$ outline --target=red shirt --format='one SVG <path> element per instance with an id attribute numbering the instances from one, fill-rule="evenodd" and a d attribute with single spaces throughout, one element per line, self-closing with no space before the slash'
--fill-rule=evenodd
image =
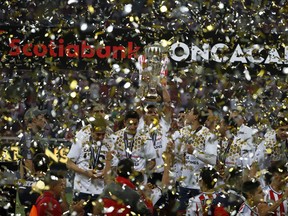
<path id="1" fill-rule="evenodd" d="M 45 216 L 51 215 L 56 216 L 61 216 L 62 214 L 62 209 L 59 202 L 50 191 L 46 191 L 42 194 L 44 195 L 39 196 L 36 202 L 36 206 L 38 214 L 38 215 Z"/>
<path id="2" fill-rule="evenodd" d="M 121 184 L 125 184 L 126 185 L 132 189 L 136 190 L 135 189 L 136 187 L 135 186 L 129 179 L 119 176 L 117 177 L 116 177 L 115 181 Z"/>
<path id="3" fill-rule="evenodd" d="M 106 210 L 105 215 L 108 216 L 123 216 L 130 215 L 131 211 L 131 209 L 121 202 L 111 199 L 103 198 L 104 207 Z M 116 177 L 115 181 L 121 184 L 124 184 L 134 190 L 136 189 L 135 185 L 128 179 L 119 176 L 117 177 Z M 153 204 L 152 202 L 148 200 L 144 200 L 148 208 L 153 212 Z"/>

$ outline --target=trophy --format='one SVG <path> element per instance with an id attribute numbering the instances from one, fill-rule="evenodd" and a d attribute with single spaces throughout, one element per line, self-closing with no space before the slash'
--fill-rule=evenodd
<path id="1" fill-rule="evenodd" d="M 139 66 L 139 83 L 138 96 L 142 100 L 149 103 L 158 103 L 161 101 L 161 97 L 157 91 L 157 87 L 164 84 L 166 85 L 166 79 L 168 72 L 168 67 L 169 59 L 167 54 L 162 46 L 158 42 L 151 45 L 147 45 L 144 49 L 144 55 L 139 56 L 138 60 Z"/>

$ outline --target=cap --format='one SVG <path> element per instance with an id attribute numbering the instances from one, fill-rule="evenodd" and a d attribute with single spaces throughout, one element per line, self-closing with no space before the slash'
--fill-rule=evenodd
<path id="1" fill-rule="evenodd" d="M 107 123 L 105 119 L 103 119 L 105 118 L 99 115 L 95 115 L 94 118 L 93 122 L 92 120 L 91 122 L 92 128 L 93 128 L 95 132 L 105 132 L 106 130 Z"/>
<path id="2" fill-rule="evenodd" d="M 24 120 L 26 121 L 30 121 L 35 118 L 39 115 L 42 115 L 47 113 L 47 110 L 39 110 L 38 107 L 31 107 L 33 108 L 29 108 L 26 112 L 24 116 Z"/>

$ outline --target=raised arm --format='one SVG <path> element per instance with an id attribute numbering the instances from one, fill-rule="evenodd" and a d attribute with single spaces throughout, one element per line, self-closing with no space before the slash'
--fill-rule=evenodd
<path id="1" fill-rule="evenodd" d="M 163 118 L 167 121 L 165 122 L 170 122 L 171 120 L 173 109 L 172 111 L 171 102 L 171 98 L 168 90 L 166 86 L 162 86 L 162 90 L 163 106 L 163 116 L 162 114 Z"/>
<path id="2" fill-rule="evenodd" d="M 164 166 L 164 170 L 162 178 L 162 181 L 163 187 L 169 186 L 170 182 L 170 175 L 169 175 L 171 167 L 173 166 L 173 154 L 174 144 L 171 140 L 167 145 L 166 151 L 163 154 Z"/>
<path id="3" fill-rule="evenodd" d="M 112 162 L 113 156 L 112 151 L 108 151 L 106 155 L 105 162 L 105 166 L 103 172 L 104 181 L 106 185 L 112 182 L 113 181 L 112 170 Z"/>

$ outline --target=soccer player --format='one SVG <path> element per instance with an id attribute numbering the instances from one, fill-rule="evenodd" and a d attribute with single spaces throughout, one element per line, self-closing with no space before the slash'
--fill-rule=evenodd
<path id="1" fill-rule="evenodd" d="M 188 203 L 189 198 L 198 195 L 200 192 L 200 187 L 198 183 L 199 174 L 201 169 L 206 165 L 215 165 L 217 156 L 217 144 L 215 136 L 204 126 L 208 113 L 205 109 L 201 110 L 192 109 L 186 116 L 186 126 L 181 129 L 178 137 L 175 138 L 175 154 L 181 154 L 183 159 L 181 170 L 181 177 L 179 190 L 179 199 L 180 205 L 178 209 L 178 215 L 182 215 L 185 213 Z"/>
<path id="2" fill-rule="evenodd" d="M 189 199 L 189 203 L 186 212 L 186 216 L 199 216 L 208 215 L 209 210 L 213 199 L 216 198 L 216 194 L 214 190 L 215 185 L 217 181 L 218 177 L 216 170 L 211 167 L 205 167 L 201 170 L 200 174 L 199 183 L 201 192 L 202 193 L 198 195 Z"/>
<path id="3" fill-rule="evenodd" d="M 106 131 L 106 123 L 105 119 L 101 116 L 95 116 L 95 120 L 91 122 L 91 127 L 87 128 L 87 130 L 84 129 L 82 133 L 77 137 L 72 145 L 68 154 L 67 168 L 75 172 L 74 183 L 74 201 L 78 201 L 82 199 L 88 202 L 84 209 L 86 215 L 92 212 L 92 202 L 97 199 L 99 195 L 103 190 L 104 187 L 103 172 L 105 165 L 105 157 L 107 152 L 111 150 L 110 142 L 104 139 Z"/>
<path id="4" fill-rule="evenodd" d="M 278 208 L 273 212 L 273 215 L 277 216 L 281 216 L 288 215 L 288 203 L 287 199 L 283 199 L 284 196 L 285 198 L 285 192 L 287 195 L 287 191 L 285 191 L 286 185 L 288 181 L 287 174 L 287 168 L 283 162 L 279 161 L 280 162 L 275 162 L 268 170 L 268 176 L 270 184 L 266 186 L 263 190 L 265 194 L 265 201 L 269 204 L 271 205 L 278 201 L 282 199 L 283 200 L 280 204 Z"/>
<path id="5" fill-rule="evenodd" d="M 218 192 L 217 193 L 217 197 L 213 199 L 210 212 L 212 216 L 225 216 L 234 215 L 238 212 L 240 207 L 244 203 L 245 199 L 241 194 L 242 186 L 242 176 L 243 174 L 241 169 L 237 167 L 231 167 L 227 169 L 226 168 L 224 175 L 224 182 L 223 186 L 225 186 Z"/>
<path id="6" fill-rule="evenodd" d="M 267 132 L 264 137 L 264 140 L 260 143 L 258 147 L 255 155 L 255 159 L 258 163 L 259 168 L 262 169 L 270 167 L 273 162 L 282 160 L 284 162 L 288 162 L 288 122 L 287 118 L 283 117 L 279 117 L 271 130 L 267 131 Z"/>
<path id="7" fill-rule="evenodd" d="M 153 169 L 155 166 L 156 152 L 154 148 L 153 143 L 149 141 L 149 139 L 146 134 L 142 133 L 137 130 L 139 121 L 139 115 L 135 110 L 130 110 L 126 112 L 124 123 L 126 127 L 116 132 L 111 137 L 113 149 L 115 153 L 117 159 L 120 160 L 127 158 L 131 158 L 134 163 L 134 167 L 136 171 L 140 171 L 144 174 L 148 171 Z M 115 160 L 114 163 L 118 163 Z"/>
<path id="8" fill-rule="evenodd" d="M 230 146 L 226 156 L 225 164 L 228 166 L 240 166 L 241 168 L 245 168 L 251 166 L 253 162 L 255 154 L 257 147 L 255 142 L 254 141 L 254 136 L 258 131 L 259 130 L 253 128 L 246 125 L 246 121 L 242 110 L 242 114 L 241 112 L 237 110 L 233 110 L 230 115 L 230 119 L 234 122 L 235 128 L 235 135 L 233 141 Z"/>

